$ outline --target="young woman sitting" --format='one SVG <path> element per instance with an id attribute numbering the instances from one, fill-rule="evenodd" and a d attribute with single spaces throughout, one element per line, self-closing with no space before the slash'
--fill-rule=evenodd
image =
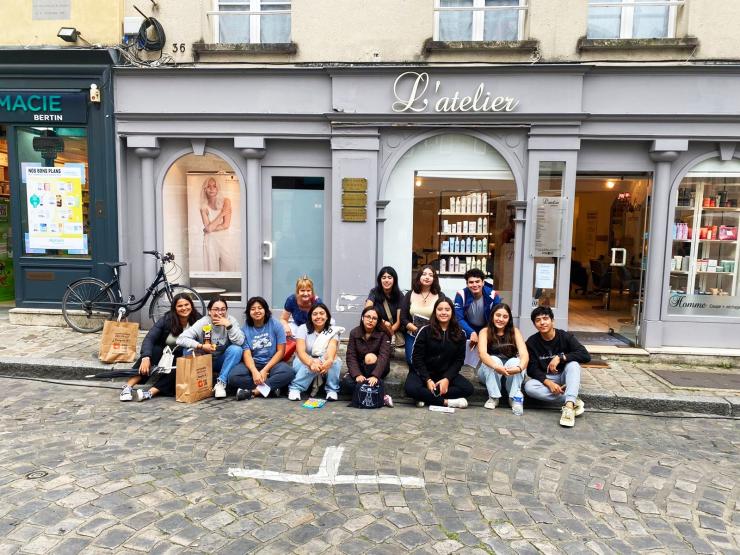
<path id="1" fill-rule="evenodd" d="M 342 383 L 346 389 L 353 391 L 356 385 L 366 382 L 373 387 L 387 376 L 390 369 L 390 339 L 386 332 L 379 326 L 379 316 L 377 310 L 372 306 L 364 308 L 361 314 L 360 325 L 350 332 L 346 356 L 346 363 L 349 371 Z M 385 395 L 383 401 L 386 406 L 393 407 L 393 402 L 390 395 Z"/>
<path id="2" fill-rule="evenodd" d="M 317 375 L 326 376 L 326 401 L 337 401 L 340 387 L 340 378 L 341 362 L 337 357 L 339 338 L 342 329 L 330 325 L 331 315 L 327 306 L 322 303 L 318 303 L 311 307 L 308 314 L 308 321 L 299 327 L 296 334 L 296 355 L 293 361 L 293 367 L 296 373 L 295 377 L 289 387 L 289 399 L 298 402 L 301 398 L 301 393 L 307 390 Z"/>
<path id="3" fill-rule="evenodd" d="M 438 274 L 432 266 L 426 265 L 420 268 L 415 277 L 412 288 L 403 298 L 400 309 L 401 329 L 406 333 L 405 346 L 406 360 L 410 367 L 412 363 L 412 352 L 416 333 L 423 324 L 421 322 L 428 322 L 432 314 L 433 308 L 440 297 L 442 297 Z"/>
<path id="4" fill-rule="evenodd" d="M 144 401 L 158 395 L 169 396 L 174 396 L 176 372 L 173 368 L 169 373 L 159 373 L 154 385 L 147 391 L 141 389 L 133 390 L 134 385 L 146 383 L 150 376 L 150 372 L 162 357 L 165 347 L 169 347 L 177 357 L 182 353 L 182 349 L 177 348 L 176 340 L 183 331 L 194 324 L 201 317 L 195 308 L 190 296 L 184 293 L 174 296 L 170 311 L 156 322 L 146 335 L 141 346 L 140 357 L 133 367 L 139 370 L 139 374 L 130 378 L 119 395 L 120 401 L 131 401 L 135 394 L 138 401 Z"/>
<path id="5" fill-rule="evenodd" d="M 395 269 L 389 266 L 384 266 L 379 272 L 376 279 L 376 286 L 370 291 L 365 304 L 366 307 L 374 307 L 380 318 L 378 325 L 379 329 L 384 330 L 392 340 L 401 327 L 400 310 L 400 306 L 403 299 L 403 295 L 398 285 L 398 277 Z"/>
<path id="6" fill-rule="evenodd" d="M 478 380 L 486 386 L 489 397 L 484 406 L 488 409 L 495 409 L 499 402 L 501 395 L 501 384 L 504 379 L 508 390 L 510 407 L 515 415 L 519 416 L 523 415 L 523 406 L 522 385 L 529 358 L 527 348 L 520 331 L 514 326 L 510 307 L 504 303 L 499 303 L 492 308 L 490 320 L 486 327 L 482 328 L 479 335 L 478 349 L 481 362 L 478 372 Z"/>
<path id="7" fill-rule="evenodd" d="M 280 319 L 287 337 L 294 337 L 299 327 L 307 323 L 310 308 L 316 304 L 321 302 L 321 299 L 315 295 L 313 281 L 305 275 L 297 280 L 296 284 L 295 293 L 287 297 L 284 306 L 284 310 L 280 317 Z"/>
<path id="8" fill-rule="evenodd" d="M 229 375 L 227 384 L 230 389 L 236 389 L 236 400 L 240 401 L 254 397 L 266 397 L 271 393 L 289 385 L 295 376 L 295 372 L 290 365 L 282 361 L 285 352 L 286 336 L 282 326 L 272 315 L 266 300 L 259 296 L 248 299 L 246 310 L 246 323 L 242 330 L 245 336 L 243 348 L 243 361 L 234 367 Z"/>
<path id="9" fill-rule="evenodd" d="M 405 393 L 415 400 L 420 408 L 427 405 L 447 406 L 453 408 L 466 408 L 468 404 L 466 398 L 473 394 L 473 386 L 460 372 L 465 356 L 466 337 L 455 317 L 451 300 L 442 297 L 434 305 L 429 324 L 418 331 L 413 349 L 412 364 L 405 385 Z"/>
<path id="10" fill-rule="evenodd" d="M 242 346 L 245 338 L 237 320 L 227 313 L 228 309 L 226 301 L 220 298 L 211 300 L 208 305 L 208 315 L 200 319 L 177 338 L 177 345 L 192 351 L 197 351 L 201 354 L 212 354 L 213 358 L 212 365 L 213 371 L 219 373 L 214 389 L 214 397 L 219 398 L 226 398 L 226 385 L 231 370 L 241 361 L 243 354 Z"/>

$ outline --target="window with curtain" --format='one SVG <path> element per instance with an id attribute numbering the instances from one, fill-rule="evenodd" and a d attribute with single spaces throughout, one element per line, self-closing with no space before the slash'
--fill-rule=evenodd
<path id="1" fill-rule="evenodd" d="M 291 0 L 215 0 L 216 3 L 213 22 L 215 29 L 214 35 L 220 43 L 290 43 L 291 27 Z"/>
<path id="2" fill-rule="evenodd" d="M 683 5 L 683 0 L 589 0 L 588 25 L 587 36 L 591 39 L 669 38 L 675 36 L 677 6 Z"/>
<path id="3" fill-rule="evenodd" d="M 435 0 L 435 39 L 442 41 L 501 41 L 520 40 L 523 32 L 523 25 L 526 8 L 525 0 Z"/>

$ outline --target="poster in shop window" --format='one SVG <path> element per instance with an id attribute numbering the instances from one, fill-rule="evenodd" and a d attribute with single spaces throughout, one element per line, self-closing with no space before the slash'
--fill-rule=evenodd
<path id="1" fill-rule="evenodd" d="M 28 224 L 28 249 L 48 249 L 86 251 L 83 233 L 82 186 L 82 176 L 80 167 L 26 167 L 26 180 Z"/>
<path id="2" fill-rule="evenodd" d="M 204 278 L 237 278 L 241 276 L 239 272 L 241 226 L 240 189 L 239 182 L 233 174 L 213 173 L 214 174 L 188 173 L 187 178 L 188 231 L 189 277 Z"/>

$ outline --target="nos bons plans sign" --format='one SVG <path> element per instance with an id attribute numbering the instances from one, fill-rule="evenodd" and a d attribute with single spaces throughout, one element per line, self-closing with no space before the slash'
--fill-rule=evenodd
<path id="1" fill-rule="evenodd" d="M 83 228 L 81 168 L 77 167 L 27 167 L 26 171 L 29 248 L 34 249 L 59 249 L 80 251 L 85 250 Z"/>

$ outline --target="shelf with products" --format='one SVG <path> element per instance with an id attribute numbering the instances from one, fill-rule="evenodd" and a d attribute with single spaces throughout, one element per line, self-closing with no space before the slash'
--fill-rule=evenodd
<path id="1" fill-rule="evenodd" d="M 690 294 L 725 295 L 736 295 L 738 291 L 737 273 L 740 260 L 740 250 L 738 246 L 738 229 L 740 222 L 740 184 L 719 182 L 713 178 L 703 179 L 699 178 L 689 186 L 679 189 L 679 204 L 676 208 L 673 230 L 670 281 L 671 289 Z M 691 205 L 686 205 L 686 199 L 690 200 Z"/>
<path id="2" fill-rule="evenodd" d="M 471 191 L 440 191 L 440 208 L 437 212 L 438 218 L 437 251 L 440 256 L 439 271 L 440 276 L 462 276 L 470 268 L 477 268 L 485 273 L 489 273 L 495 247 L 490 241 L 492 235 L 490 226 L 491 216 L 489 209 L 489 197 L 487 192 Z"/>

